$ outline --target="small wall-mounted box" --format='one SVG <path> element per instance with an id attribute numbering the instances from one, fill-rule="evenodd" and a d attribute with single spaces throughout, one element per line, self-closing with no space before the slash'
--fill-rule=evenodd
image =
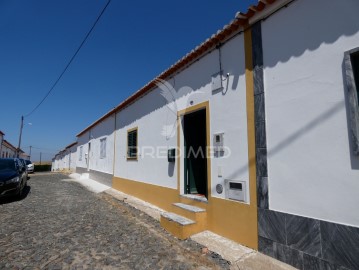
<path id="1" fill-rule="evenodd" d="M 225 182 L 226 194 L 226 198 L 229 199 L 245 202 L 246 202 L 246 183 L 245 181 L 231 180 L 226 179 Z"/>
<path id="2" fill-rule="evenodd" d="M 212 92 L 219 90 L 221 90 L 223 88 L 222 83 L 222 71 L 221 70 L 220 72 L 213 74 L 211 78 L 211 82 L 212 82 L 211 84 Z"/>
<path id="3" fill-rule="evenodd" d="M 176 152 L 175 150 L 177 149 L 173 148 L 172 149 L 168 149 L 168 162 L 175 162 Z"/>
<path id="4" fill-rule="evenodd" d="M 213 147 L 215 152 L 221 152 L 225 150 L 223 148 L 224 144 L 224 133 L 218 133 L 213 135 Z"/>

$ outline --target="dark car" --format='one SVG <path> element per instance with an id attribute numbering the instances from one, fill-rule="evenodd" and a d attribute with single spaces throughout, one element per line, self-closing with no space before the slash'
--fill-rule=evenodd
<path id="1" fill-rule="evenodd" d="M 25 173 L 26 175 L 27 180 L 28 178 L 28 170 L 27 165 L 25 160 L 21 158 L 19 158 L 20 161 L 23 167 L 25 167 L 26 171 Z"/>
<path id="2" fill-rule="evenodd" d="M 20 160 L 16 158 L 0 158 L 0 197 L 10 196 L 13 195 L 17 196 L 21 198 L 23 194 L 24 187 L 27 185 L 26 168 L 22 164 Z"/>

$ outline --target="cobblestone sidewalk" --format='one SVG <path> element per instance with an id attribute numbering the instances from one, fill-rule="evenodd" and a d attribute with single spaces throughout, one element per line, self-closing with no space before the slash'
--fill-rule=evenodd
<path id="1" fill-rule="evenodd" d="M 106 194 L 95 194 L 90 192 L 76 183 L 60 181 L 68 177 L 60 174 L 31 175 L 26 197 L 21 201 L 7 200 L 0 200 L 0 269 L 229 269 L 229 263 L 213 253 L 202 254 L 202 247 L 190 240 L 184 241 L 178 241 L 162 229 L 158 223 L 143 213 Z"/>

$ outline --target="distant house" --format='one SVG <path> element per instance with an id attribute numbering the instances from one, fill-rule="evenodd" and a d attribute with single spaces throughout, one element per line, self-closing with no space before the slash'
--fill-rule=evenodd
<path id="1" fill-rule="evenodd" d="M 29 155 L 22 150 L 21 148 L 19 151 L 19 158 L 26 159 L 24 160 L 29 160 L 30 159 L 30 155 Z"/>
<path id="2" fill-rule="evenodd" d="M 76 165 L 77 149 L 76 144 L 77 146 L 77 142 L 73 142 L 67 146 L 61 151 L 57 154 L 55 156 L 52 160 L 52 171 L 63 171 L 74 172 L 76 169 Z"/>
<path id="3" fill-rule="evenodd" d="M 250 7 L 246 13 L 238 13 L 235 19 L 172 66 L 105 115 L 78 134 L 76 170 L 124 192 L 156 205 L 168 212 L 161 216 L 161 226 L 182 239 L 198 231 L 209 230 L 302 269 L 359 269 L 359 157 L 359 22 L 358 17 L 359 1 L 351 0 L 336 1 L 332 0 L 260 0 L 256 6 Z"/>
<path id="4" fill-rule="evenodd" d="M 77 149 L 77 142 L 74 142 L 70 144 L 65 148 L 66 151 L 67 165 L 66 169 L 72 172 L 75 172 L 76 170 Z"/>
<path id="5" fill-rule="evenodd" d="M 2 157 L 2 148 L 4 136 L 5 135 L 0 129 L 0 157 Z"/>
<path id="6" fill-rule="evenodd" d="M 11 144 L 11 143 L 4 139 L 2 140 L 1 157 L 4 158 L 15 158 L 17 155 L 17 148 Z"/>
<path id="7" fill-rule="evenodd" d="M 114 113 L 101 120 L 95 122 L 78 134 L 77 135 L 77 150 L 76 173 L 88 173 L 90 178 L 98 181 L 108 186 L 112 186 L 112 182 L 114 166 L 114 142 L 115 124 L 116 118 Z"/>

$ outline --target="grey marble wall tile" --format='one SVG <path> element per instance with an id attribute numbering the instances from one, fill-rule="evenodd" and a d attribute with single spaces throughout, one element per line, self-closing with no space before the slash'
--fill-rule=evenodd
<path id="1" fill-rule="evenodd" d="M 263 67 L 261 66 L 255 66 L 253 71 L 254 87 L 254 95 L 256 95 L 264 93 L 264 84 L 263 77 L 264 79 L 263 71 Z"/>
<path id="2" fill-rule="evenodd" d="M 263 209 L 267 209 L 269 208 L 268 193 L 268 178 L 266 177 L 257 176 L 257 203 L 258 207 Z"/>
<path id="3" fill-rule="evenodd" d="M 328 222 L 320 221 L 320 226 L 322 242 L 323 259 L 342 266 L 346 267 L 350 269 L 359 269 L 359 228 L 352 227 Z"/>
<path id="4" fill-rule="evenodd" d="M 316 257 L 322 257 L 321 250 L 320 221 L 304 217 L 292 215 L 287 215 L 286 220 L 287 245 L 295 249 L 299 250 Z"/>
<path id="5" fill-rule="evenodd" d="M 257 175 L 260 176 L 264 177 L 268 177 L 267 160 L 267 149 L 265 148 L 257 148 L 256 151 L 256 163 Z"/>
<path id="6" fill-rule="evenodd" d="M 347 269 L 345 268 L 329 262 L 316 257 L 311 256 L 306 254 L 303 254 L 303 270 L 343 270 Z"/>
<path id="7" fill-rule="evenodd" d="M 262 39 L 261 22 L 258 22 L 253 25 L 252 26 L 252 41 L 253 47 L 252 51 L 253 59 L 254 66 L 263 66 L 263 54 L 262 43 Z"/>
<path id="8" fill-rule="evenodd" d="M 254 96 L 255 108 L 255 123 L 264 122 L 265 120 L 265 101 L 264 92 L 263 94 L 259 94 Z"/>
<path id="9" fill-rule="evenodd" d="M 284 244 L 286 244 L 285 225 L 285 214 L 269 210 L 261 209 L 259 207 L 258 212 L 258 232 L 259 236 Z"/>
<path id="10" fill-rule="evenodd" d="M 266 238 L 260 237 L 259 236 L 258 250 L 262 253 L 271 257 L 274 257 L 274 242 L 271 240 Z"/>
<path id="11" fill-rule="evenodd" d="M 303 269 L 303 252 L 296 250 L 284 245 L 275 242 L 274 244 L 274 248 L 275 258 L 279 260 L 295 267 L 299 269 Z"/>
<path id="12" fill-rule="evenodd" d="M 256 123 L 255 138 L 256 136 L 256 147 L 259 148 L 266 148 L 266 123 L 264 122 L 258 122 L 260 123 Z"/>

